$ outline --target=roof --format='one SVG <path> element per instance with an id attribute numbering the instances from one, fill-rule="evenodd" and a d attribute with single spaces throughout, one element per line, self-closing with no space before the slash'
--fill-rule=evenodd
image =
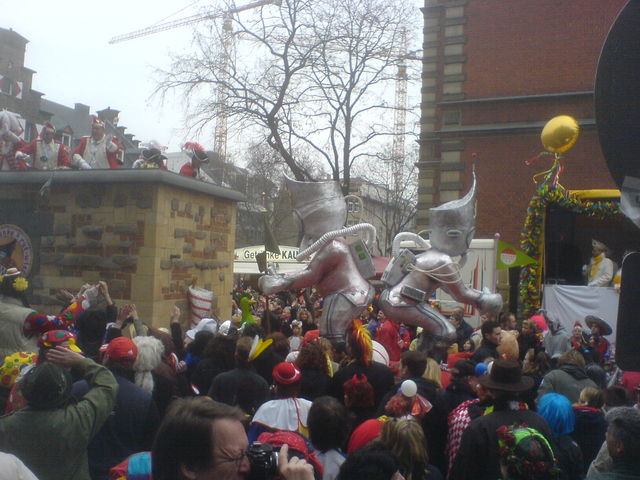
<path id="1" fill-rule="evenodd" d="M 91 131 L 89 114 L 90 110 L 87 105 L 86 108 L 78 108 L 70 107 L 45 99 L 41 99 L 41 110 L 54 114 L 51 120 L 54 126 L 59 129 L 70 126 L 73 131 L 76 138 L 90 135 Z"/>
<path id="2" fill-rule="evenodd" d="M 202 193 L 236 202 L 246 201 L 245 197 L 241 192 L 193 179 L 171 172 L 160 169 L 94 169 L 92 170 L 64 170 L 42 171 L 4 171 L 0 177 L 0 185 L 31 184 L 42 184 L 51 179 L 53 184 L 112 184 L 116 183 L 161 184 Z"/>
<path id="3" fill-rule="evenodd" d="M 11 35 L 15 36 L 16 40 L 20 40 L 24 43 L 28 43 L 30 41 L 12 29 L 11 28 L 7 29 L 3 28 L 0 27 L 0 34 Z"/>

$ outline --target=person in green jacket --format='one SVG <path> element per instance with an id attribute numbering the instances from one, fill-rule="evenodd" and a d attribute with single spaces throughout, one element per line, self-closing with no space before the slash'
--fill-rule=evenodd
<path id="1" fill-rule="evenodd" d="M 41 480 L 90 480 L 87 455 L 87 445 L 110 414 L 115 404 L 118 385 L 113 375 L 108 369 L 77 353 L 62 347 L 57 347 L 46 352 L 47 361 L 31 369 L 23 379 L 22 391 L 28 406 L 0 418 L 0 450 L 17 456 Z M 71 396 L 72 379 L 68 368 L 89 383 L 90 390 L 77 403 Z"/>

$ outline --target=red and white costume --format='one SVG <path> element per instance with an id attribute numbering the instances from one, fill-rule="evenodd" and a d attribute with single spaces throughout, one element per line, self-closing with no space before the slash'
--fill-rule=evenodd
<path id="1" fill-rule="evenodd" d="M 91 137 L 82 137 L 78 146 L 73 153 L 73 163 L 77 165 L 82 169 L 90 168 L 95 169 L 119 168 L 120 164 L 118 157 L 118 145 L 117 138 L 114 137 L 111 141 L 107 141 L 106 134 L 98 142 Z"/>
<path id="2" fill-rule="evenodd" d="M 16 159 L 15 155 L 18 150 L 25 146 L 25 142 L 18 137 L 24 132 L 17 115 L 8 111 L 0 111 L 0 171 L 15 170 L 27 170 L 26 165 L 22 159 Z"/>
<path id="3" fill-rule="evenodd" d="M 18 150 L 27 144 L 19 138 L 17 142 L 10 142 L 0 139 L 0 171 L 15 170 L 28 170 L 24 160 L 15 158 L 15 155 Z"/>
<path id="4" fill-rule="evenodd" d="M 17 151 L 32 156 L 31 168 L 37 170 L 49 170 L 58 167 L 70 167 L 71 163 L 65 146 L 55 140 L 47 144 L 43 139 L 37 139 Z"/>
<path id="5" fill-rule="evenodd" d="M 183 151 L 191 157 L 191 161 L 183 165 L 178 174 L 185 176 L 194 178 L 205 182 L 214 183 L 212 178 L 198 166 L 203 163 L 208 163 L 209 159 L 203 147 L 199 144 L 195 142 L 187 142 L 183 147 Z"/>

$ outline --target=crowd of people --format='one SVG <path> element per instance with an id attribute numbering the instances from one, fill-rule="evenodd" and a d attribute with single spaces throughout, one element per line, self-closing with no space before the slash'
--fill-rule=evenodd
<path id="1" fill-rule="evenodd" d="M 29 143 L 25 142 L 21 137 L 24 131 L 16 115 L 4 110 L 0 115 L 0 171 L 16 170 L 20 171 L 66 169 L 84 170 L 89 169 L 115 169 L 123 167 L 122 150 L 117 137 L 106 134 L 106 124 L 97 117 L 92 117 L 91 135 L 82 137 L 71 153 L 65 145 L 55 139 L 56 129 L 51 122 L 46 122 L 36 138 Z M 182 149 L 190 160 L 182 165 L 179 174 L 203 181 L 212 182 L 212 178 L 200 167 L 210 161 L 204 147 L 195 142 L 186 142 Z M 163 148 L 152 140 L 141 149 L 139 158 L 132 164 L 132 168 L 155 168 L 167 170 L 166 157 L 163 153 Z"/>
<path id="2" fill-rule="evenodd" d="M 343 343 L 320 338 L 316 321 L 323 309 L 323 299 L 309 289 L 268 297 L 248 288 L 234 292 L 234 316 L 226 321 L 209 318 L 183 333 L 177 307 L 166 321 L 140 318 L 133 304 L 115 306 L 106 283 L 82 286 L 56 317 L 32 311 L 24 294 L 29 283 L 17 270 L 11 268 L 0 281 L 0 313 L 5 327 L 0 334 L 4 362 L 0 368 L 0 395 L 5 414 L 0 420 L 0 478 L 55 479 L 230 479 L 239 478 L 330 479 L 570 479 L 640 479 L 640 460 L 634 452 L 640 439 L 640 412 L 636 407 L 640 373 L 618 371 L 606 335 L 611 332 L 606 322 L 594 316 L 577 322 L 571 334 L 543 312 L 521 322 L 512 313 L 503 313 L 498 320 L 486 316 L 477 330 L 467 323 L 462 307 L 449 314 L 457 338 L 439 362 L 442 352 L 423 351 L 422 331 L 396 324 L 373 305 L 351 326 Z"/>

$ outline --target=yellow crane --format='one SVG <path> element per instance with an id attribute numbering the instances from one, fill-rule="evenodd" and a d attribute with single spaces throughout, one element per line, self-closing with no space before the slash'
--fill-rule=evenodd
<path id="1" fill-rule="evenodd" d="M 233 49 L 233 34 L 232 18 L 234 14 L 251 9 L 272 4 L 281 5 L 281 0 L 259 0 L 254 2 L 225 10 L 218 9 L 203 13 L 194 15 L 171 21 L 165 22 L 127 33 L 115 36 L 109 40 L 109 44 L 114 44 L 180 27 L 218 18 L 223 18 L 223 39 L 219 55 L 217 59 L 218 69 L 223 75 L 228 72 L 229 56 Z M 218 84 L 216 95 L 217 100 L 216 123 L 214 135 L 214 150 L 219 156 L 222 161 L 226 160 L 227 144 L 227 121 L 228 113 L 225 106 L 226 92 L 224 84 L 228 82 L 223 81 Z"/>

